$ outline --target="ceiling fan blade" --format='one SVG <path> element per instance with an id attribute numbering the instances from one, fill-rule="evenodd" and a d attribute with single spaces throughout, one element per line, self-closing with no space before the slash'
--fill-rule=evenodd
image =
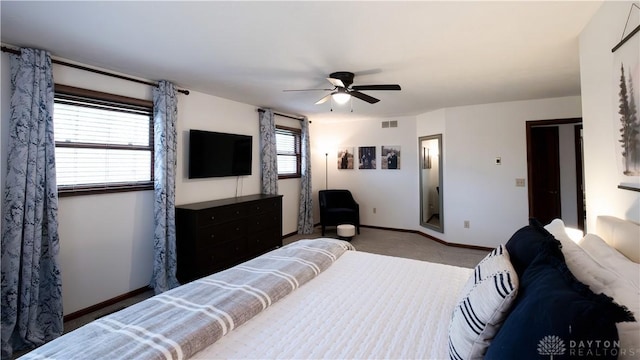
<path id="1" fill-rule="evenodd" d="M 354 90 L 401 90 L 401 89 L 400 85 L 396 84 L 386 84 L 382 85 L 360 85 L 352 86 L 353 91 Z"/>
<path id="2" fill-rule="evenodd" d="M 315 103 L 316 105 L 324 103 L 329 100 L 332 94 L 329 94 L 325 96 L 319 100 Z"/>
<path id="3" fill-rule="evenodd" d="M 342 80 L 334 78 L 326 78 L 331 84 L 337 87 L 345 87 L 345 85 L 342 81 Z"/>
<path id="4" fill-rule="evenodd" d="M 285 89 L 287 90 L 283 90 L 283 92 L 291 92 L 308 91 L 331 91 L 335 89 Z"/>
<path id="5" fill-rule="evenodd" d="M 371 104 L 373 104 L 379 102 L 380 100 L 378 99 L 365 94 L 357 91 L 350 91 L 349 94 L 359 99 L 367 102 Z"/>

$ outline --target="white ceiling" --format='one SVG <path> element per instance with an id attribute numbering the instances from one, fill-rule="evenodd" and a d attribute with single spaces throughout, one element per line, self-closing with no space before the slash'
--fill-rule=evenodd
<path id="1" fill-rule="evenodd" d="M 313 105 L 327 93 L 322 91 L 282 92 L 287 89 L 332 88 L 325 78 L 333 71 L 350 71 L 356 74 L 354 85 L 398 83 L 403 91 L 364 91 L 382 101 L 374 105 L 353 99 L 353 116 L 389 117 L 419 114 L 439 108 L 473 104 L 576 95 L 580 94 L 578 36 L 600 5 L 601 1 L 412 1 L 408 2 L 390 1 L 304 1 L 292 2 L 201 1 L 197 2 L 129 1 L 120 2 L 0 1 L 2 44 L 42 48 L 50 51 L 54 56 L 151 80 L 167 79 L 181 87 L 261 107 L 270 107 L 283 112 L 309 115 L 329 113 L 332 104 Z M 334 114 L 349 113 L 347 106 L 334 106 Z"/>

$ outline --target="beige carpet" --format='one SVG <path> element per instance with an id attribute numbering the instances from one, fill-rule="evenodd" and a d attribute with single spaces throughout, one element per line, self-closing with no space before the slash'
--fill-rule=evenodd
<path id="1" fill-rule="evenodd" d="M 367 252 L 385 255 L 408 258 L 451 265 L 472 268 L 487 255 L 489 251 L 454 247 L 445 245 L 418 234 L 405 232 L 361 227 L 361 233 L 352 238 L 351 242 L 357 250 Z M 322 237 L 320 228 L 316 227 L 313 234 L 307 235 L 295 235 L 285 239 L 282 243 L 287 244 L 301 239 Z M 325 237 L 338 238 L 335 227 L 325 229 Z"/>

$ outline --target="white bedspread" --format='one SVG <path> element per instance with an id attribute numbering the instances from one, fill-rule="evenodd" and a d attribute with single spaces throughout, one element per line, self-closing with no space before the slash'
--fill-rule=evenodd
<path id="1" fill-rule="evenodd" d="M 303 286 L 195 355 L 195 359 L 263 359 L 268 358 L 305 359 L 312 358 L 353 359 L 357 358 L 378 359 L 448 359 L 447 340 L 450 317 L 461 288 L 472 273 L 472 269 L 451 266 L 360 252 L 346 252 L 338 261 L 312 281 Z"/>

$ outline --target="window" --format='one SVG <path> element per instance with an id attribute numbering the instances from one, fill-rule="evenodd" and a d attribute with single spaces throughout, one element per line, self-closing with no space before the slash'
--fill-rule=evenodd
<path id="1" fill-rule="evenodd" d="M 153 189 L 153 104 L 149 101 L 118 96 L 60 85 L 56 85 L 54 100 L 54 129 L 57 185 L 60 196 L 105 192 L 144 190 Z"/>
<path id="2" fill-rule="evenodd" d="M 290 178 L 297 178 L 301 177 L 301 129 L 290 128 L 281 126 L 276 126 L 276 137 L 277 159 L 277 163 L 279 179 Z"/>

